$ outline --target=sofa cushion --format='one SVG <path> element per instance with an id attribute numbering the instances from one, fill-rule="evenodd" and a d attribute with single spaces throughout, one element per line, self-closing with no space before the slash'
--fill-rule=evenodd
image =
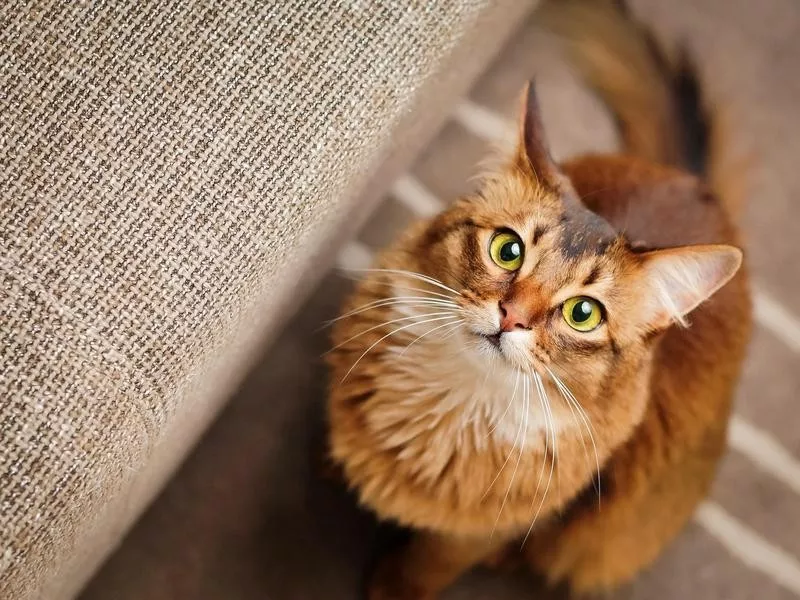
<path id="1" fill-rule="evenodd" d="M 327 260 L 335 240 L 362 221 L 377 194 L 436 130 L 453 98 L 464 90 L 529 5 L 511 0 L 453 0 L 405 3 L 362 0 L 265 2 L 228 0 L 213 3 L 127 0 L 111 3 L 45 1 L 29 4 L 6 2 L 0 8 L 0 399 L 0 598 L 70 597 L 118 540 L 207 425 L 250 362 L 254 350 L 284 318 Z"/>

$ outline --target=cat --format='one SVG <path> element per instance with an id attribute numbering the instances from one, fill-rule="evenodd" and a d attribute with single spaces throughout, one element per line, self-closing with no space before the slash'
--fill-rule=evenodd
<path id="1" fill-rule="evenodd" d="M 433 599 L 474 565 L 497 565 L 514 555 L 552 584 L 565 584 L 575 593 L 605 592 L 627 582 L 649 564 L 681 529 L 708 490 L 724 446 L 731 401 L 751 330 L 751 302 L 735 218 L 737 195 L 720 169 L 724 161 L 716 130 L 720 120 L 703 109 L 694 71 L 685 57 L 672 65 L 622 2 L 561 0 L 550 21 L 572 44 L 576 65 L 614 111 L 622 130 L 626 154 L 584 156 L 557 166 L 549 154 L 533 85 L 524 92 L 517 145 L 507 161 L 483 177 L 475 194 L 457 200 L 438 216 L 410 227 L 365 273 L 333 326 L 328 411 L 330 453 L 362 503 L 382 518 L 415 530 L 409 543 L 381 560 L 367 584 L 370 599 Z"/>

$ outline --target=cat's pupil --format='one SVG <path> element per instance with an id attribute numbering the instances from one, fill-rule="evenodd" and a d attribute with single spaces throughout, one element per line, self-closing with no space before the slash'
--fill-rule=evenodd
<path id="1" fill-rule="evenodd" d="M 591 317 L 592 313 L 592 306 L 590 302 L 586 301 L 582 301 L 577 303 L 574 307 L 572 311 L 572 317 L 573 321 L 577 323 L 581 323 L 587 320 Z"/>
<path id="2" fill-rule="evenodd" d="M 499 253 L 500 259 L 504 262 L 512 262 L 519 258 L 521 254 L 521 248 L 519 242 L 506 242 L 501 248 Z"/>

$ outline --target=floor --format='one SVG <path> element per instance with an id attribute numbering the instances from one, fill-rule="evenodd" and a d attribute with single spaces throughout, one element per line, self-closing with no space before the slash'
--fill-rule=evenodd
<path id="1" fill-rule="evenodd" d="M 730 445 L 710 500 L 657 564 L 614 598 L 647 599 L 677 598 L 786 600 L 800 596 L 800 323 L 800 220 L 793 204 L 800 200 L 800 5 L 794 0 L 673 0 L 634 0 L 633 7 L 667 39 L 686 39 L 699 57 L 714 97 L 726 100 L 736 111 L 736 142 L 754 153 L 760 164 L 744 222 L 756 284 L 757 328 L 741 387 Z M 372 518 L 360 512 L 346 493 L 318 479 L 315 457 L 322 431 L 325 372 L 321 359 L 328 341 L 318 325 L 334 315 L 351 282 L 332 272 L 275 342 L 199 447 L 83 594 L 83 600 L 353 599 L 357 595 L 376 531 Z M 614 149 L 616 141 L 610 119 L 561 63 L 554 42 L 535 27 L 535 16 L 513 39 L 408 175 L 397 182 L 364 231 L 341 255 L 346 265 L 368 260 L 370 252 L 386 244 L 407 222 L 470 189 L 470 177 L 492 143 L 507 136 L 522 81 L 537 73 L 545 120 L 557 158 L 585 151 Z M 527 578 L 474 573 L 446 595 L 448 600 L 546 598 Z"/>

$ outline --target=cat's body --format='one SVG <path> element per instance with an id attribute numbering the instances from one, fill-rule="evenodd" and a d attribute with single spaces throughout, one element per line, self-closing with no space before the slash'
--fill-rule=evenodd
<path id="1" fill-rule="evenodd" d="M 525 552 L 536 568 L 554 582 L 565 578 L 578 591 L 606 589 L 630 579 L 638 570 L 652 562 L 667 543 L 679 532 L 708 490 L 725 443 L 731 401 L 751 331 L 751 308 L 746 270 L 742 268 L 730 282 L 690 314 L 690 328 L 670 327 L 658 342 L 654 353 L 646 408 L 641 422 L 627 443 L 617 449 L 603 469 L 601 510 L 591 490 L 586 490 L 564 517 L 556 519 L 530 540 Z M 657 247 L 718 242 L 738 244 L 738 236 L 719 200 L 707 193 L 696 179 L 628 158 L 595 157 L 568 164 L 564 169 L 587 204 L 619 228 L 626 227 L 630 236 Z M 640 203 L 638 210 L 628 209 L 628 203 Z M 608 190 L 610 180 L 616 183 L 614 190 Z"/>
<path id="2" fill-rule="evenodd" d="M 750 332 L 750 306 L 745 273 L 739 268 L 738 237 L 724 201 L 693 176 L 631 156 L 586 157 L 556 168 L 548 157 L 532 94 L 522 122 L 519 148 L 509 165 L 486 178 L 478 195 L 461 200 L 435 219 L 413 226 L 358 286 L 335 327 L 329 411 L 331 454 L 362 501 L 380 516 L 419 530 L 409 546 L 385 560 L 372 579 L 371 598 L 432 598 L 475 563 L 496 561 L 507 546 L 518 552 L 524 538 L 527 562 L 551 581 L 566 581 L 577 591 L 605 590 L 626 580 L 651 561 L 680 528 L 707 491 L 724 443 L 732 393 Z M 689 328 L 672 325 L 688 314 Z"/>

